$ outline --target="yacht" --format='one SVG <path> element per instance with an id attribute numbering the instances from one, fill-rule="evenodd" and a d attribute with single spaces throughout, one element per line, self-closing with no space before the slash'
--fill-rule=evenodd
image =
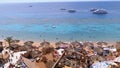
<path id="1" fill-rule="evenodd" d="M 107 14 L 108 12 L 106 10 L 102 9 L 98 9 L 92 12 L 95 14 Z"/>
<path id="2" fill-rule="evenodd" d="M 93 11 L 97 10 L 97 8 L 93 8 L 89 11 Z"/>

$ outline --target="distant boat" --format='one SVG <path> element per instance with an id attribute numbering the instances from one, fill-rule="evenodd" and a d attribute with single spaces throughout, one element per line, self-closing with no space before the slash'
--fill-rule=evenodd
<path id="1" fill-rule="evenodd" d="M 32 7 L 32 5 L 28 6 L 31 7 Z"/>
<path id="2" fill-rule="evenodd" d="M 53 25 L 52 28 L 56 28 L 57 27 Z"/>
<path id="3" fill-rule="evenodd" d="M 60 10 L 67 10 L 65 8 L 61 8 Z"/>
<path id="4" fill-rule="evenodd" d="M 108 12 L 106 10 L 102 9 L 98 9 L 92 12 L 95 14 L 107 14 Z"/>
<path id="5" fill-rule="evenodd" d="M 91 11 L 94 11 L 98 9 L 96 8 L 91 8 L 90 12 Z"/>
<path id="6" fill-rule="evenodd" d="M 73 9 L 70 10 L 68 10 L 69 13 L 73 13 L 77 11 Z"/>

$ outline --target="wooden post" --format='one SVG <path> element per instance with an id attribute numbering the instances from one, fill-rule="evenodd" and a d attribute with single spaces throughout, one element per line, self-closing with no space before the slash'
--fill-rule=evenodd
<path id="1" fill-rule="evenodd" d="M 52 67 L 52 68 L 56 68 L 56 67 L 62 58 L 65 54 L 65 50 L 62 55 L 55 63 Z"/>

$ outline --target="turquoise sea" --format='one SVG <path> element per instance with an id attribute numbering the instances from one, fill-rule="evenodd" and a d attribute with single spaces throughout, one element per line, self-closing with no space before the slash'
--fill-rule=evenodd
<path id="1" fill-rule="evenodd" d="M 13 38 L 23 40 L 29 40 L 40 41 L 44 40 L 53 41 L 61 41 L 59 40 L 66 41 L 75 41 L 73 40 L 84 41 L 120 41 L 120 2 L 115 2 L 113 1 L 109 2 L 105 1 L 107 2 L 58 2 L 60 3 L 56 2 L 52 3 L 53 2 L 47 3 L 16 3 L 0 4 L 0 39 L 3 39 L 9 36 L 13 36 Z M 102 15 L 98 15 L 94 14 L 91 12 L 90 11 L 91 8 L 102 8 L 107 10 L 108 12 L 108 14 Z M 77 11 L 74 13 L 69 13 L 68 11 L 69 9 L 73 9 Z M 65 8 L 67 10 L 60 10 L 61 8 Z"/>

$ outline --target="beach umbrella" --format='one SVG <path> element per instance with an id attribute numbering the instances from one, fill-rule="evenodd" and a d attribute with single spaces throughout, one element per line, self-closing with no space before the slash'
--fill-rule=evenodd
<path id="1" fill-rule="evenodd" d="M 28 50 L 33 48 L 33 46 L 31 45 L 22 45 Z"/>
<path id="2" fill-rule="evenodd" d="M 95 45 L 91 42 L 84 42 L 83 45 L 86 46 L 92 46 Z"/>
<path id="3" fill-rule="evenodd" d="M 74 46 L 82 46 L 82 44 L 80 42 L 76 41 L 70 43 Z"/>
<path id="4" fill-rule="evenodd" d="M 104 50 L 100 47 L 95 47 L 94 50 L 95 53 L 96 51 L 98 55 L 102 55 L 103 51 Z"/>
<path id="5" fill-rule="evenodd" d="M 92 50 L 90 46 L 86 46 L 84 49 L 87 51 L 91 51 Z"/>
<path id="6" fill-rule="evenodd" d="M 17 49 L 19 49 L 19 51 L 26 51 L 28 49 L 23 46 L 21 46 Z"/>
<path id="7" fill-rule="evenodd" d="M 98 60 L 100 56 L 96 55 L 92 55 L 89 57 L 93 60 L 96 60 L 94 59 Z"/>
<path id="8" fill-rule="evenodd" d="M 22 56 L 26 58 L 31 59 L 32 57 L 31 52 L 33 51 L 27 51 L 27 53 L 24 53 Z"/>
<path id="9" fill-rule="evenodd" d="M 0 52 L 2 52 L 3 48 L 1 46 L 0 48 Z"/>
<path id="10" fill-rule="evenodd" d="M 100 41 L 102 42 L 97 42 L 98 45 L 108 45 L 108 43 L 106 42 Z"/>
<path id="11" fill-rule="evenodd" d="M 38 57 L 42 54 L 41 53 L 39 50 L 35 50 L 31 52 L 31 55 L 33 58 Z"/>
<path id="12" fill-rule="evenodd" d="M 3 45 L 3 43 L 4 42 L 0 41 L 0 45 Z"/>
<path id="13" fill-rule="evenodd" d="M 15 44 L 10 44 L 9 47 L 10 50 L 18 49 L 20 46 L 21 45 Z"/>
<path id="14" fill-rule="evenodd" d="M 26 45 L 31 45 L 35 42 L 31 41 L 27 41 L 23 44 Z"/>
<path id="15" fill-rule="evenodd" d="M 116 42 L 116 48 L 119 49 L 120 49 L 120 42 Z"/>
<path id="16" fill-rule="evenodd" d="M 69 47 L 65 45 L 61 45 L 60 48 L 65 49 Z"/>
<path id="17" fill-rule="evenodd" d="M 50 42 L 48 42 L 44 40 L 44 41 L 39 44 L 42 46 L 49 46 L 50 44 Z"/>
<path id="18" fill-rule="evenodd" d="M 65 44 L 64 42 L 60 41 L 58 42 L 56 42 L 55 45 L 57 46 Z"/>
<path id="19" fill-rule="evenodd" d="M 13 43 L 19 43 L 21 41 L 19 40 L 13 40 Z"/>
<path id="20" fill-rule="evenodd" d="M 62 44 L 62 46 L 66 44 L 67 43 L 65 43 L 61 41 L 57 42 L 55 44 L 57 48 L 61 46 Z"/>
<path id="21" fill-rule="evenodd" d="M 54 51 L 54 47 L 43 47 L 42 50 L 43 55 L 44 54 L 48 54 Z"/>
<path id="22" fill-rule="evenodd" d="M 2 52 L 3 48 L 2 44 L 1 46 L 0 44 L 0 52 Z"/>
<path id="23" fill-rule="evenodd" d="M 3 54 L 1 52 L 0 54 L 0 59 L 4 58 L 3 57 Z"/>

